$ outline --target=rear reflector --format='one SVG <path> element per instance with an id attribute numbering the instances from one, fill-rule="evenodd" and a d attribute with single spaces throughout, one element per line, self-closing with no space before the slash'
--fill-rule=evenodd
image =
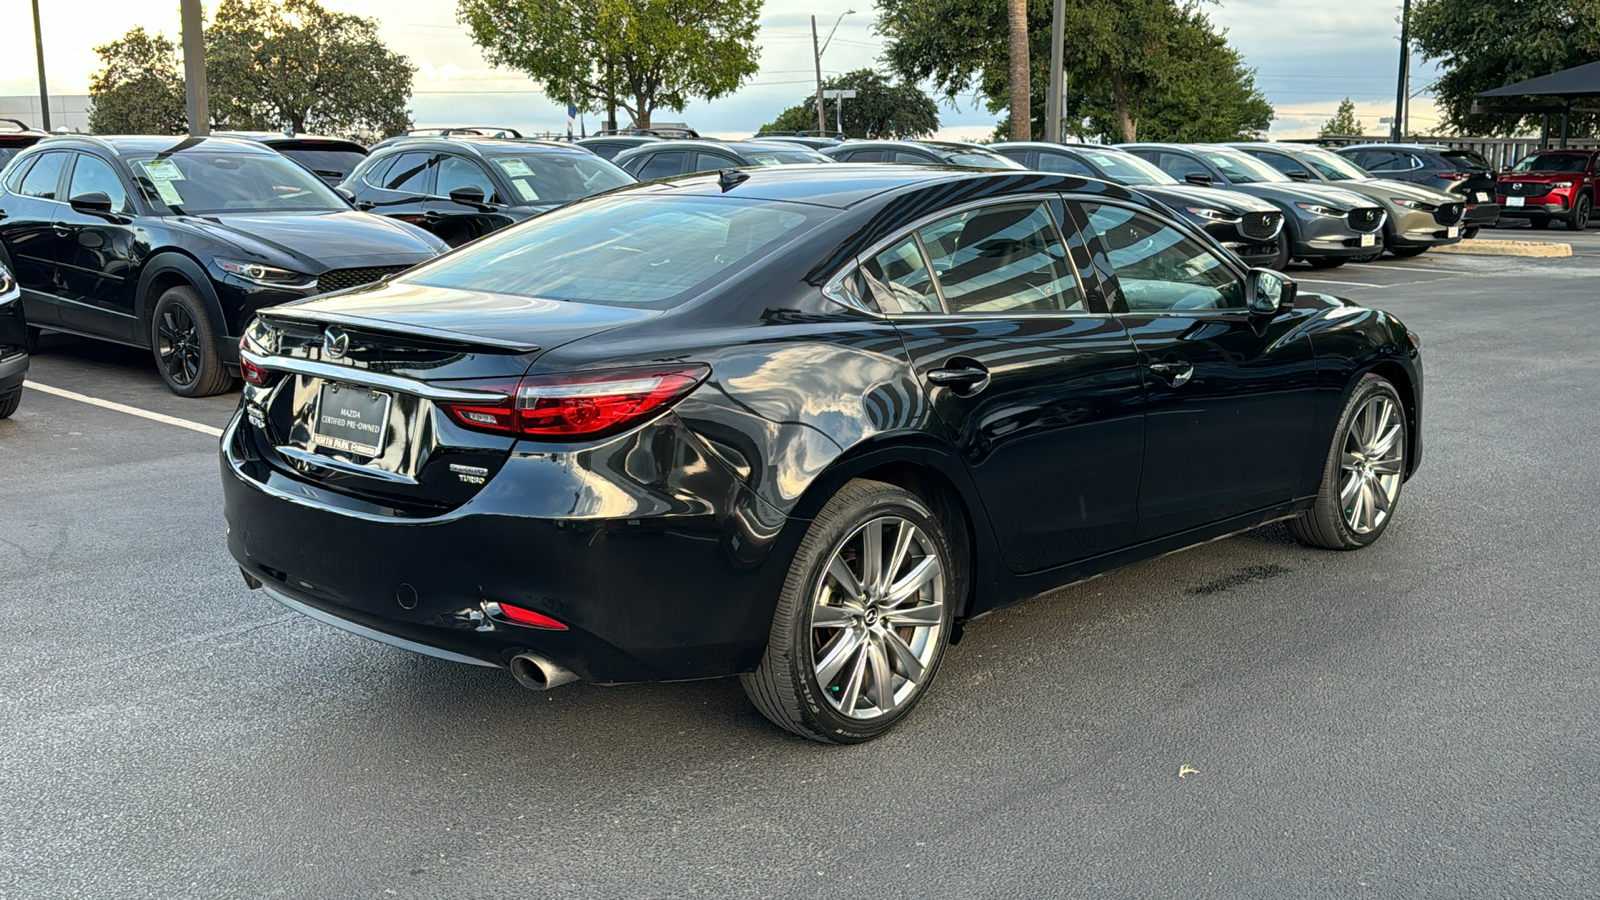
<path id="1" fill-rule="evenodd" d="M 592 439 L 621 432 L 668 407 L 698 386 L 711 370 L 702 364 L 689 366 L 624 368 L 564 374 L 528 376 L 508 388 L 505 400 L 495 404 L 439 402 L 439 407 L 459 425 L 474 430 L 556 440 Z"/>
<path id="2" fill-rule="evenodd" d="M 509 620 L 516 623 L 533 627 L 557 630 L 568 630 L 566 625 L 552 618 L 537 612 L 500 602 L 499 607 L 502 614 Z"/>
<path id="3" fill-rule="evenodd" d="M 243 354 L 248 348 L 247 342 L 249 338 L 241 338 L 240 373 L 243 380 L 252 385 L 259 386 L 269 385 L 275 379 L 275 374 L 248 361 Z"/>

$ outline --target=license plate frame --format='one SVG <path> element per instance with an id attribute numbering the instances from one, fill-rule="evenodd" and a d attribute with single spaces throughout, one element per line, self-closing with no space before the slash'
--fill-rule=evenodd
<path id="1" fill-rule="evenodd" d="M 1492 200 L 1492 196 L 1486 192 L 1479 191 L 1475 193 L 1479 202 L 1488 202 Z"/>
<path id="2" fill-rule="evenodd" d="M 1376 246 L 1376 235 L 1371 233 L 1360 234 L 1359 241 L 1359 246 L 1364 248 Z"/>
<path id="3" fill-rule="evenodd" d="M 320 386 L 310 431 L 311 444 L 371 460 L 381 455 L 387 436 L 388 422 L 394 395 L 384 391 L 330 381 Z M 330 394 L 343 395 L 334 397 L 330 405 Z"/>
<path id="4" fill-rule="evenodd" d="M 1461 229 L 1459 225 L 1450 225 L 1447 230 L 1447 238 L 1453 239 L 1461 236 Z"/>
<path id="5" fill-rule="evenodd" d="M 1516 196 L 1510 196 L 1506 198 L 1506 205 L 1509 207 L 1522 207 L 1525 203 L 1525 198 Z"/>

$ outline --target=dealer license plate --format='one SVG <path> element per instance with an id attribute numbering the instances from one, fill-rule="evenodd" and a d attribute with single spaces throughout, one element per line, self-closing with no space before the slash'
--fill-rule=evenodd
<path id="1" fill-rule="evenodd" d="M 1376 234 L 1360 234 L 1359 245 L 1362 247 L 1371 247 L 1376 245 Z"/>
<path id="2" fill-rule="evenodd" d="M 320 390 L 318 407 L 311 438 L 313 444 L 365 457 L 376 457 L 382 452 L 392 396 L 388 393 L 355 386 L 327 383 Z"/>
<path id="3" fill-rule="evenodd" d="M 1447 237 L 1452 239 L 1460 236 L 1460 226 L 1456 225 L 1448 226 L 1447 233 Z"/>
<path id="4" fill-rule="evenodd" d="M 1510 207 L 1520 207 L 1524 206 L 1525 198 L 1513 196 L 1506 198 L 1506 205 Z"/>
<path id="5" fill-rule="evenodd" d="M 1486 192 L 1477 192 L 1477 199 L 1481 202 L 1487 202 L 1491 200 L 1491 195 Z"/>

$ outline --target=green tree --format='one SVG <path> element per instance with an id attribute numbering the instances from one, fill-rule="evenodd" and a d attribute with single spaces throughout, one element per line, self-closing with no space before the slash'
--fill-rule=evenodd
<path id="1" fill-rule="evenodd" d="M 1227 140 L 1259 134 L 1271 123 L 1272 109 L 1255 85 L 1254 74 L 1191 0 L 1066 0 L 1064 60 L 1068 84 L 1063 119 L 1069 134 L 1118 140 Z M 1010 77 L 1005 8 L 998 4 L 973 4 L 963 0 L 878 0 L 881 13 L 878 29 L 887 39 L 885 56 L 892 69 L 910 81 L 930 80 L 951 100 L 975 91 L 994 113 L 1004 109 Z M 1044 87 L 1048 84 L 1049 38 L 1053 0 L 1028 0 L 1034 132 L 1043 136 Z"/>
<path id="2" fill-rule="evenodd" d="M 1363 134 L 1364 127 L 1361 121 L 1355 117 L 1355 108 L 1351 99 L 1347 96 L 1338 106 L 1335 115 L 1323 125 L 1319 131 L 1319 136 L 1334 135 L 1359 135 Z"/>
<path id="3" fill-rule="evenodd" d="M 1424 58 L 1438 61 L 1443 73 L 1435 84 L 1436 100 L 1444 115 L 1444 124 L 1457 133 L 1514 135 L 1539 126 L 1541 115 L 1471 114 L 1474 94 L 1600 59 L 1600 3 L 1589 0 L 1419 0 L 1413 8 L 1410 32 Z M 1574 114 L 1574 134 L 1587 135 L 1597 133 L 1596 115 Z M 1510 106 L 1518 102 L 1514 97 L 1499 102 Z"/>
<path id="4" fill-rule="evenodd" d="M 184 83 L 178 73 L 179 59 L 174 42 L 158 33 L 152 36 L 141 27 L 135 27 L 120 39 L 95 49 L 105 66 L 91 77 L 89 88 L 90 101 L 89 126 L 92 132 L 104 134 L 181 134 L 187 131 Z"/>
<path id="5" fill-rule="evenodd" d="M 416 70 L 405 56 L 390 51 L 378 37 L 376 20 L 327 10 L 314 0 L 223 0 L 206 34 L 209 90 L 213 117 L 218 127 L 255 130 L 290 129 L 369 139 L 402 130 L 411 124 L 407 104 Z"/>
<path id="6" fill-rule="evenodd" d="M 916 86 L 904 83 L 894 84 L 882 74 L 869 69 L 861 69 L 824 81 L 826 90 L 842 89 L 855 90 L 858 96 L 843 103 L 843 125 L 845 133 L 855 137 L 876 138 L 915 138 L 930 135 L 939 128 L 938 105 Z M 762 126 L 762 131 L 806 131 L 814 129 L 816 124 L 815 99 L 813 95 L 783 112 L 772 122 Z M 834 119 L 829 116 L 830 128 Z"/>
<path id="7" fill-rule="evenodd" d="M 630 115 L 637 126 L 648 127 L 657 108 L 682 111 L 692 98 L 714 99 L 733 92 L 758 70 L 759 51 L 755 44 L 761 0 L 458 0 L 458 19 L 467 25 L 475 41 L 492 64 L 522 71 L 539 83 L 549 97 L 593 111 L 614 103 Z"/>

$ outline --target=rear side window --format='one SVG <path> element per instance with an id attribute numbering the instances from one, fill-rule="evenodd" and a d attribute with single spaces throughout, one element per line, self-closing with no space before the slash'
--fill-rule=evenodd
<path id="1" fill-rule="evenodd" d="M 1048 172 L 1069 174 L 1088 177 L 1099 177 L 1089 166 L 1069 155 L 1046 152 L 1040 152 L 1039 157 L 1038 170 Z"/>
<path id="2" fill-rule="evenodd" d="M 402 192 L 418 194 L 431 194 L 434 170 L 430 164 L 434 155 L 427 152 L 410 152 L 401 154 L 385 174 L 381 186 L 385 189 Z"/>
<path id="3" fill-rule="evenodd" d="M 60 175 L 69 155 L 64 152 L 49 152 L 42 155 L 27 172 L 20 182 L 17 192 L 22 195 L 44 199 L 57 199 L 56 194 Z"/>
<path id="4" fill-rule="evenodd" d="M 402 277 L 399 281 L 460 290 L 609 305 L 666 308 L 673 307 L 759 260 L 835 212 L 816 207 L 725 197 L 623 195 L 596 199 L 557 210 L 522 225 L 496 233 Z"/>
<path id="5" fill-rule="evenodd" d="M 868 290 L 879 309 L 887 313 L 938 313 L 944 311 L 915 237 L 908 236 L 867 261 L 863 268 L 863 274 Z"/>
<path id="6" fill-rule="evenodd" d="M 838 154 L 834 157 L 840 161 L 857 162 L 883 162 L 884 152 L 880 150 L 858 150 Z"/>
<path id="7" fill-rule="evenodd" d="M 899 150 L 893 151 L 892 162 L 900 164 L 935 164 L 939 161 L 915 152 Z"/>
<path id="8" fill-rule="evenodd" d="M 113 211 L 121 213 L 131 212 L 126 191 L 122 183 L 110 166 L 99 158 L 85 154 L 78 154 L 70 180 L 68 199 L 72 200 L 93 193 L 101 193 L 110 198 Z"/>

